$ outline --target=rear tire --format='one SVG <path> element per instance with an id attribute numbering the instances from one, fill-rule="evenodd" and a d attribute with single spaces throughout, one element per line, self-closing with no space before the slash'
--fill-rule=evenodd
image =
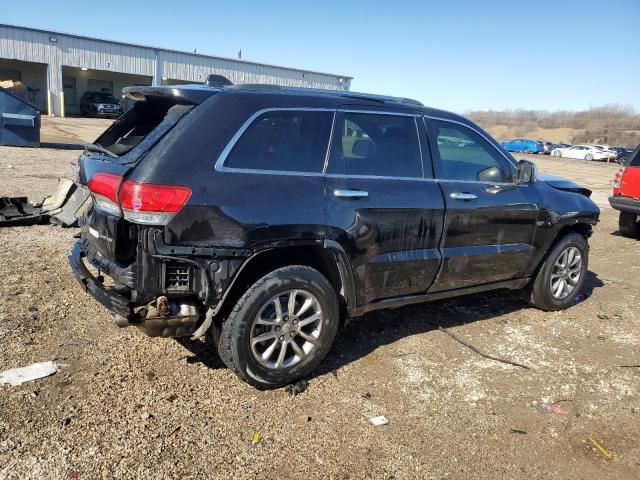
<path id="1" fill-rule="evenodd" d="M 619 229 L 622 235 L 626 237 L 635 238 L 640 238 L 640 223 L 638 220 L 638 215 L 634 213 L 626 212 L 620 212 L 619 221 Z"/>
<path id="2" fill-rule="evenodd" d="M 537 273 L 525 290 L 526 298 L 532 306 L 545 311 L 553 311 L 565 309 L 572 305 L 575 298 L 582 288 L 587 272 L 589 247 L 586 239 L 578 233 L 568 233 L 557 240 L 545 257 Z"/>
<path id="3" fill-rule="evenodd" d="M 245 292 L 214 335 L 220 357 L 226 366 L 246 382 L 260 389 L 276 388 L 303 378 L 313 371 L 327 354 L 335 338 L 339 323 L 339 306 L 336 291 L 327 279 L 318 271 L 310 267 L 295 265 L 277 269 L 258 280 Z M 317 320 L 308 322 L 317 315 Z M 257 342 L 258 337 L 266 339 Z"/>

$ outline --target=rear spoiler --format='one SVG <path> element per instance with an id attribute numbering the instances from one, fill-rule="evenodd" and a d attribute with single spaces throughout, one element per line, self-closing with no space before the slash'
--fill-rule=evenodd
<path id="1" fill-rule="evenodd" d="M 221 89 L 198 84 L 189 84 L 186 85 L 148 86 L 137 86 L 125 87 L 122 91 L 124 96 L 135 101 L 163 101 L 178 104 L 197 105 L 203 102 L 211 96 L 221 91 Z"/>

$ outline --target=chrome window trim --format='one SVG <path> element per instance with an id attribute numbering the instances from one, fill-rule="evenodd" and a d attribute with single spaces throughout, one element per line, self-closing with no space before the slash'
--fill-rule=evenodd
<path id="1" fill-rule="evenodd" d="M 341 108 L 337 108 L 336 111 L 343 113 L 353 113 L 372 114 L 383 115 L 400 116 L 415 117 L 419 117 L 423 115 L 418 113 L 395 112 L 383 111 L 369 110 L 347 109 Z"/>
<path id="2" fill-rule="evenodd" d="M 330 159 L 333 140 L 333 136 L 335 128 L 337 113 L 338 112 L 334 111 L 329 138 L 328 146 L 326 150 L 325 157 L 322 170 L 322 174 L 326 174 Z"/>
<path id="3" fill-rule="evenodd" d="M 386 179 L 420 181 L 436 181 L 431 178 L 424 178 L 424 168 L 422 156 L 422 149 L 417 122 L 418 118 L 424 116 L 419 113 L 412 113 L 366 110 L 313 107 L 269 107 L 257 111 L 248 118 L 230 140 L 215 162 L 214 169 L 219 172 L 228 172 L 271 175 L 314 177 L 347 178 L 374 179 Z M 420 155 L 420 166 L 422 173 L 422 177 L 401 177 L 385 176 L 332 174 L 326 173 L 330 157 L 333 138 L 333 134 L 338 113 L 356 113 L 401 116 L 414 117 L 414 121 Z M 288 171 L 227 167 L 224 164 L 229 154 L 240 138 L 259 115 L 275 111 L 324 111 L 333 112 L 332 124 L 322 172 Z"/>
<path id="4" fill-rule="evenodd" d="M 336 178 L 359 179 L 384 180 L 401 180 L 405 181 L 436 182 L 436 180 L 431 178 L 417 177 L 405 177 L 387 176 L 365 175 L 336 174 L 329 173 L 325 175 L 328 178 Z"/>
<path id="5" fill-rule="evenodd" d="M 424 161 L 422 145 L 418 123 L 418 119 L 415 115 L 414 118 L 415 130 L 416 132 L 419 150 L 420 169 L 421 169 L 422 178 L 425 178 L 425 174 Z"/>
<path id="6" fill-rule="evenodd" d="M 446 122 L 456 124 L 468 128 L 476 133 L 485 139 L 501 156 L 507 160 L 507 162 L 517 169 L 517 164 L 515 163 L 506 155 L 501 150 L 496 147 L 492 140 L 480 131 L 471 125 L 458 121 L 445 118 L 427 115 L 423 115 L 424 118 Z M 428 129 L 427 125 L 424 126 Z"/>

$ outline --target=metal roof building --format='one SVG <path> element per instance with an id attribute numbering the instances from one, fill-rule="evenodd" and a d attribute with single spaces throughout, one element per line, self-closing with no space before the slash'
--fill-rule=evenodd
<path id="1" fill-rule="evenodd" d="M 24 87 L 24 96 L 31 102 L 51 115 L 80 114 L 79 100 L 85 91 L 98 91 L 107 92 L 119 97 L 122 87 L 132 85 L 154 85 L 204 82 L 209 74 L 219 74 L 228 78 L 234 83 L 264 83 L 288 86 L 348 90 L 352 77 L 186 52 L 133 44 L 32 28 L 0 24 L 0 80 L 21 81 Z"/>

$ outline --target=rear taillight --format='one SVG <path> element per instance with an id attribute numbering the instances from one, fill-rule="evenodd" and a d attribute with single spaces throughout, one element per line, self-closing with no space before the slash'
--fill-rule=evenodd
<path id="1" fill-rule="evenodd" d="M 614 176 L 613 183 L 613 194 L 615 195 L 619 195 L 623 176 L 625 171 L 625 167 L 623 166 L 618 169 Z"/>
<path id="2" fill-rule="evenodd" d="M 192 193 L 190 188 L 181 186 L 163 185 L 135 182 L 127 180 L 122 183 L 122 176 L 106 173 L 97 173 L 91 179 L 88 184 L 89 189 L 92 193 L 96 207 L 101 210 L 117 216 L 121 216 L 130 221 L 136 223 L 158 225 L 164 225 L 186 204 Z"/>
<path id="3" fill-rule="evenodd" d="M 121 211 L 117 199 L 118 188 L 123 178 L 115 174 L 105 173 L 96 173 L 91 179 L 88 184 L 88 188 L 92 193 L 96 207 L 108 213 L 119 216 L 121 215 Z"/>
<path id="4" fill-rule="evenodd" d="M 190 187 L 162 185 L 125 181 L 120 189 L 119 196 L 120 204 L 125 218 L 135 223 L 150 224 L 165 224 L 186 204 L 192 193 Z"/>

